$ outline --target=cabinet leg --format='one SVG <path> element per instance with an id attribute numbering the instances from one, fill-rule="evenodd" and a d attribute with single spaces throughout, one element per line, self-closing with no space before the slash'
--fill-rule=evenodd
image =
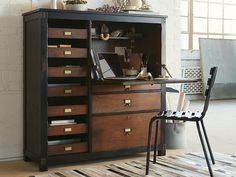
<path id="1" fill-rule="evenodd" d="M 32 161 L 29 157 L 25 156 L 24 155 L 23 160 L 26 162 L 31 162 Z"/>
<path id="2" fill-rule="evenodd" d="M 44 171 L 48 171 L 48 167 L 46 158 L 43 158 L 39 160 L 39 171 L 43 172 Z"/>

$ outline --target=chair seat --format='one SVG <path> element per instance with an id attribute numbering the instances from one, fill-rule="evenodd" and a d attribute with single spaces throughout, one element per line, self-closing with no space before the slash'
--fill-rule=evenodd
<path id="1" fill-rule="evenodd" d="M 158 116 L 156 116 L 156 118 L 161 119 L 175 120 L 192 121 L 197 121 L 201 119 L 202 115 L 202 113 L 197 111 L 197 112 L 186 111 L 186 112 L 179 111 L 175 111 L 167 110 L 169 111 L 164 111 L 158 114 Z"/>

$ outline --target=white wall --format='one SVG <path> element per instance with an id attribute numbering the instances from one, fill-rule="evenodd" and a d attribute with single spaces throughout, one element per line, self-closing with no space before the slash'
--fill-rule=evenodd
<path id="1" fill-rule="evenodd" d="M 23 71 L 22 73 L 23 51 L 23 33 L 22 13 L 31 10 L 31 0 L 0 0 L 0 160 L 13 159 L 22 157 L 23 147 L 23 98 L 22 79 Z M 167 64 L 171 72 L 174 76 L 179 76 L 180 72 L 180 23 L 178 6 L 179 8 L 179 0 L 149 0 L 149 3 L 154 7 L 152 8 L 163 14 L 168 15 L 167 24 Z M 88 7 L 94 8 L 103 4 L 111 2 L 111 0 L 98 1 L 94 0 L 89 0 Z M 40 5 L 44 4 L 48 0 L 40 0 L 41 4 Z"/>

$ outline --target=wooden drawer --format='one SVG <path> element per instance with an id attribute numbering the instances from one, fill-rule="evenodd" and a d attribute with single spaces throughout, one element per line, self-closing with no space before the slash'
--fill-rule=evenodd
<path id="1" fill-rule="evenodd" d="M 48 126 L 48 136 L 52 136 L 67 135 L 78 134 L 87 133 L 87 124 L 83 123 L 79 124 L 65 125 L 52 126 Z"/>
<path id="2" fill-rule="evenodd" d="M 87 75 L 87 69 L 86 67 L 74 66 L 69 66 L 67 67 L 49 67 L 48 70 L 48 77 L 86 77 Z"/>
<path id="3" fill-rule="evenodd" d="M 60 85 L 58 86 L 49 86 L 48 89 L 48 97 L 53 97 L 74 96 L 86 96 L 87 94 L 87 86 L 75 85 L 71 85 L 63 86 L 65 85 Z"/>
<path id="4" fill-rule="evenodd" d="M 48 146 L 48 154 L 51 155 L 67 154 L 70 153 L 78 153 L 87 152 L 88 150 L 88 146 L 87 142 L 83 142 L 81 143 L 77 143 L 61 145 L 52 145 Z"/>
<path id="5" fill-rule="evenodd" d="M 92 90 L 93 93 L 111 92 L 122 91 L 131 91 L 146 90 L 150 90 L 161 89 L 161 85 L 156 84 L 152 85 L 125 85 L 127 86 L 121 85 L 110 85 L 106 84 L 108 85 L 93 85 Z"/>
<path id="6" fill-rule="evenodd" d="M 79 115 L 87 114 L 87 105 L 68 105 L 64 106 L 49 106 L 48 109 L 48 117 L 61 116 Z"/>
<path id="7" fill-rule="evenodd" d="M 115 116 L 93 117 L 92 120 L 92 152 L 108 151 L 112 151 L 132 148 L 139 147 L 147 146 L 147 142 L 148 130 L 149 122 L 152 117 L 158 113 L 144 113 L 142 114 L 119 115 Z M 153 127 L 153 136 L 155 131 L 155 127 Z"/>
<path id="8" fill-rule="evenodd" d="M 92 109 L 94 114 L 99 113 L 104 113 L 121 112 L 132 111 L 149 110 L 160 109 L 161 107 L 161 93 L 157 92 L 154 92 L 150 93 L 140 93 L 122 94 L 118 94 L 98 95 L 94 95 L 92 98 Z"/>
<path id="9" fill-rule="evenodd" d="M 48 48 L 48 57 L 55 58 L 87 58 L 87 49 L 85 48 Z"/>
<path id="10" fill-rule="evenodd" d="M 55 38 L 72 39 L 87 39 L 87 29 L 77 29 L 61 28 L 49 28 L 48 31 L 48 38 Z"/>

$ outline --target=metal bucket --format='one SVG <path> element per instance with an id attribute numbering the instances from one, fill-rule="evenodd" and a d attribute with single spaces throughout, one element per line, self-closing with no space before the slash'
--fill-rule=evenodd
<path id="1" fill-rule="evenodd" d="M 183 122 L 179 123 L 166 123 L 166 129 L 165 133 L 166 137 L 166 143 L 167 149 L 180 149 L 185 147 L 186 140 L 185 137 L 185 123 Z"/>

